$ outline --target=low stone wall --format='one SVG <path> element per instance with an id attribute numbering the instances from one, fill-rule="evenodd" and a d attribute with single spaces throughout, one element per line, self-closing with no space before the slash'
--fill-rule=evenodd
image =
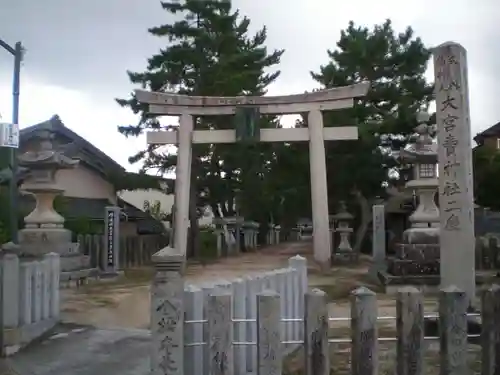
<path id="1" fill-rule="evenodd" d="M 59 320 L 60 308 L 59 283 L 60 273 L 60 259 L 58 254 L 51 253 L 38 260 L 20 258 L 14 254 L 4 254 L 1 264 L 4 306 L 3 307 L 5 350 L 8 355 L 14 353 L 55 326 Z"/>
<path id="2" fill-rule="evenodd" d="M 225 292 L 231 296 L 231 319 L 234 327 L 229 332 L 231 342 L 235 343 L 233 363 L 235 375 L 246 375 L 250 373 L 257 373 L 257 349 L 258 331 L 257 318 L 258 314 L 257 295 L 264 291 L 272 291 L 282 297 L 279 304 L 281 341 L 286 354 L 296 349 L 303 340 L 304 297 L 308 284 L 306 259 L 297 255 L 289 259 L 289 267 L 234 280 L 221 280 L 209 284 L 195 285 L 184 285 L 183 272 L 183 258 L 169 255 L 173 249 L 166 248 L 153 256 L 156 272 L 152 288 L 151 313 L 151 327 L 153 338 L 152 366 L 154 374 L 164 373 L 155 368 L 161 368 L 165 354 L 164 342 L 174 343 L 182 348 L 183 352 L 179 358 L 173 358 L 178 354 L 168 352 L 169 361 L 176 362 L 182 360 L 185 375 L 209 374 L 210 370 L 210 361 L 209 354 L 216 339 L 210 335 L 209 313 L 211 297 Z M 183 327 L 182 342 L 175 342 L 174 332 L 179 325 Z"/>

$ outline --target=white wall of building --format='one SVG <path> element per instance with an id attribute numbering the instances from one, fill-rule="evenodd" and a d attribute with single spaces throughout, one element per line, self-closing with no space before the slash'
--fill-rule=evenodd
<path id="1" fill-rule="evenodd" d="M 122 191 L 118 193 L 119 197 L 129 203 L 143 210 L 144 201 L 148 201 L 152 203 L 156 202 L 156 201 L 160 202 L 160 207 L 162 211 L 166 213 L 170 213 L 174 202 L 174 194 L 165 194 L 157 190 L 135 190 L 133 191 Z M 204 216 L 200 218 L 199 223 L 200 226 L 208 225 L 212 223 L 213 214 L 208 207 Z"/>

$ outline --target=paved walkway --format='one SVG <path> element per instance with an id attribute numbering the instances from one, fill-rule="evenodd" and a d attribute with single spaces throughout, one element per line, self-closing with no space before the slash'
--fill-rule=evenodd
<path id="1" fill-rule="evenodd" d="M 34 344 L 7 360 L 9 371 L 5 374 L 34 375 L 150 375 L 150 335 L 148 330 L 106 329 L 98 329 L 90 327 L 62 324 L 48 337 L 42 342 Z"/>

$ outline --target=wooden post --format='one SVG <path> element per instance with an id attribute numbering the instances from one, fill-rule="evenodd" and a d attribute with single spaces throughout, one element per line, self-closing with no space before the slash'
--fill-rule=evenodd
<path id="1" fill-rule="evenodd" d="M 378 375 L 378 346 L 377 313 L 377 298 L 374 292 L 365 287 L 361 287 L 352 292 L 351 297 L 351 333 L 352 337 L 351 360 L 352 375 Z"/>
<path id="2" fill-rule="evenodd" d="M 305 337 L 304 349 L 305 355 L 305 375 L 327 375 L 330 373 L 328 336 L 328 313 L 326 301 L 326 293 L 318 289 L 314 289 L 305 294 L 305 321 L 304 325 Z"/>
<path id="3" fill-rule="evenodd" d="M 396 373 L 399 375 L 422 375 L 424 346 L 424 316 L 423 297 L 421 292 L 412 286 L 398 291 L 396 303 L 397 346 L 397 369 Z"/>

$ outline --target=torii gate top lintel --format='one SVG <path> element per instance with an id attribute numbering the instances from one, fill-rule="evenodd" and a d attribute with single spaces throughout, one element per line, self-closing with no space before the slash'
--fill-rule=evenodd
<path id="1" fill-rule="evenodd" d="M 171 93 L 152 92 L 144 90 L 135 90 L 136 99 L 140 102 L 146 104 L 167 106 L 200 107 L 215 106 L 219 107 L 224 106 L 239 106 L 250 105 L 254 106 L 265 105 L 276 105 L 321 102 L 327 102 L 365 96 L 370 86 L 369 81 L 348 86 L 320 90 L 308 93 L 278 96 L 239 96 L 229 97 L 225 96 L 221 97 L 211 96 L 190 96 Z"/>
<path id="2" fill-rule="evenodd" d="M 147 143 L 156 145 L 178 144 L 175 193 L 176 210 L 175 215 L 174 248 L 182 254 L 186 254 L 187 242 L 191 177 L 192 143 L 233 143 L 248 140 L 263 142 L 286 142 L 309 141 L 309 149 L 312 209 L 313 213 L 313 243 L 315 259 L 325 268 L 330 265 L 331 248 L 329 226 L 328 195 L 326 174 L 325 140 L 354 140 L 358 138 L 358 130 L 356 126 L 348 126 L 324 127 L 322 112 L 332 110 L 353 107 L 354 98 L 365 96 L 370 86 L 369 82 L 289 96 L 252 96 L 218 97 L 189 96 L 138 90 L 134 93 L 139 102 L 149 105 L 149 113 L 156 115 L 180 115 L 179 126 L 176 131 L 153 131 L 147 133 Z M 294 114 L 307 112 L 308 126 L 304 128 L 283 128 L 259 129 L 258 134 L 253 126 L 244 125 L 238 133 L 237 129 L 212 130 L 194 130 L 194 117 L 202 115 L 234 115 L 240 107 L 258 107 L 259 114 Z"/>

